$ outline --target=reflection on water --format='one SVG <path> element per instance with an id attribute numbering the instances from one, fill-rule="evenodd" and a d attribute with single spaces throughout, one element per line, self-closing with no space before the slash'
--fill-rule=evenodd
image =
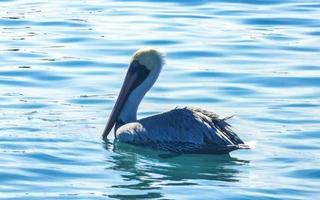
<path id="1" fill-rule="evenodd" d="M 121 178 L 126 181 L 124 184 L 114 185 L 111 187 L 128 189 L 140 191 L 146 190 L 146 192 L 138 195 L 126 194 L 115 194 L 108 196 L 121 199 L 140 198 L 157 198 L 162 197 L 161 191 L 160 189 L 165 186 L 173 186 L 177 185 L 184 186 L 189 186 L 198 185 L 197 180 L 230 182 L 239 182 L 237 178 L 241 172 L 239 169 L 241 165 L 246 165 L 250 161 L 234 158 L 229 155 L 214 155 L 210 156 L 204 155 L 183 155 L 166 158 L 161 158 L 158 152 L 127 144 L 117 143 L 112 143 L 111 141 L 107 141 L 104 148 L 108 151 L 113 151 L 115 154 L 111 156 L 113 165 L 110 169 L 124 173 Z M 154 192 L 150 192 L 150 190 L 154 190 Z"/>

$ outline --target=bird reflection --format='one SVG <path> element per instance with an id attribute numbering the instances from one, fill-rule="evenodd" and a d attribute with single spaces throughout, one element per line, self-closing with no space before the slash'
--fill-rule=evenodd
<path id="1" fill-rule="evenodd" d="M 241 166 L 248 164 L 249 161 L 236 159 L 228 155 L 182 155 L 174 157 L 164 158 L 160 157 L 158 152 L 135 146 L 123 143 L 113 143 L 108 139 L 105 144 L 105 149 L 114 153 L 111 155 L 113 164 L 112 170 L 123 172 L 122 179 L 129 184 L 117 185 L 113 185 L 113 188 L 130 189 L 139 191 L 139 196 L 135 192 L 133 195 L 120 193 L 122 194 L 109 195 L 112 198 L 123 199 L 134 198 L 145 198 L 149 199 L 162 197 L 159 189 L 163 187 L 177 185 L 198 185 L 197 180 L 207 180 L 227 182 L 237 182 L 241 170 Z"/>

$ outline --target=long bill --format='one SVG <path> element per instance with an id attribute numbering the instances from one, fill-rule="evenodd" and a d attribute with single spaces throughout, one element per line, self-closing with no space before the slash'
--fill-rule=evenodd
<path id="1" fill-rule="evenodd" d="M 131 92 L 139 85 L 140 85 L 149 73 L 148 69 L 142 65 L 140 65 L 137 61 L 133 61 L 130 65 L 123 84 L 116 102 L 114 107 L 112 111 L 107 124 L 103 133 L 103 139 L 106 139 L 116 122 L 128 98 Z"/>

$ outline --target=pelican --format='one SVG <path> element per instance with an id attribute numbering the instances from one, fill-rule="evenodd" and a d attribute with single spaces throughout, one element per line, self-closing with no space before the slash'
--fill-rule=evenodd
<path id="1" fill-rule="evenodd" d="M 241 149 L 248 149 L 251 147 L 244 143 L 232 130 L 229 124 L 226 122 L 227 118 L 219 118 L 219 116 L 209 111 L 194 107 L 182 107 L 176 108 L 170 111 L 137 120 L 137 113 L 138 107 L 145 94 L 154 84 L 157 79 L 164 64 L 164 56 L 160 51 L 150 48 L 142 48 L 135 52 L 131 59 L 125 79 L 115 104 L 103 133 L 103 139 L 107 141 L 107 137 L 114 126 L 115 142 L 121 142 L 145 147 L 164 152 L 180 154 L 184 153 L 203 154 L 226 154 L 234 150 Z"/>

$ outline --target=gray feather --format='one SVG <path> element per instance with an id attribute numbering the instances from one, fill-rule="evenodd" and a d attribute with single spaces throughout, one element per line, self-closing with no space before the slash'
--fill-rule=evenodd
<path id="1" fill-rule="evenodd" d="M 182 108 L 177 108 L 167 112 L 145 118 L 122 126 L 116 131 L 117 139 L 119 141 L 131 144 L 145 146 L 157 150 L 176 153 L 210 153 L 214 154 L 227 153 L 233 150 L 247 148 L 243 141 L 233 132 L 230 126 L 226 121 L 226 119 L 222 119 L 213 113 L 199 108 L 189 107 Z"/>

